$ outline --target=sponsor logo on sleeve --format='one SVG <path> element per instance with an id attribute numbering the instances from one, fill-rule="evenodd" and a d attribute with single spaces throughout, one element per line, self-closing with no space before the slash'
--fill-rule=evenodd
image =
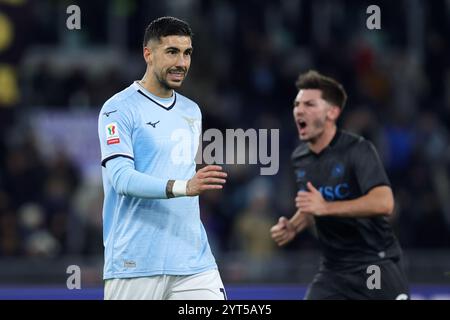
<path id="1" fill-rule="evenodd" d="M 105 126 L 106 133 L 106 137 L 107 145 L 116 144 L 120 143 L 120 139 L 119 134 L 117 123 L 114 122 L 109 124 Z"/>

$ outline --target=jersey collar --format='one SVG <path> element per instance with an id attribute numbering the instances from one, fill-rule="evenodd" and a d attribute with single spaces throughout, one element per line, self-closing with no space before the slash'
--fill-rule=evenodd
<path id="1" fill-rule="evenodd" d="M 152 94 L 146 90 L 146 89 L 136 82 L 133 82 L 133 86 L 137 91 L 140 94 L 158 106 L 168 111 L 172 109 L 175 105 L 176 104 L 177 96 L 175 91 L 173 91 L 172 102 L 167 106 L 163 104 L 159 101 L 157 100 L 163 100 Z M 166 100 L 168 99 L 163 99 Z"/>
<path id="2" fill-rule="evenodd" d="M 319 156 L 325 153 L 330 149 L 333 149 L 336 145 L 341 135 L 341 129 L 340 131 L 337 127 L 335 134 L 330 142 L 323 150 L 318 153 L 313 152 L 312 150 L 308 148 L 309 153 L 310 153 L 318 157 Z"/>

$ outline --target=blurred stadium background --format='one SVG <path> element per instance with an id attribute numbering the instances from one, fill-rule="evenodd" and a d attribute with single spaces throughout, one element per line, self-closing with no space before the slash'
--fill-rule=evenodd
<path id="1" fill-rule="evenodd" d="M 84 1 L 30 0 L 0 0 L 0 298 L 67 298 L 102 299 L 102 192 L 99 148 L 96 128 L 98 112 L 106 99 L 143 75 L 145 67 L 141 54 L 143 32 L 148 23 L 158 16 L 171 15 L 187 20 L 194 31 L 194 54 L 190 74 L 181 92 L 197 101 L 202 108 L 205 128 L 280 128 L 280 172 L 274 176 L 260 176 L 257 165 L 226 166 L 230 178 L 223 192 L 209 193 L 201 198 L 201 214 L 230 299 L 300 299 L 318 266 L 319 250 L 313 236 L 307 231 L 284 249 L 275 248 L 268 231 L 280 215 L 290 216 L 294 211 L 294 178 L 288 157 L 298 141 L 290 107 L 296 93 L 294 83 L 299 72 L 314 68 L 343 82 L 349 94 L 349 101 L 339 125 L 370 138 L 377 145 L 391 179 L 396 199 L 396 212 L 392 222 L 406 254 L 408 274 L 415 299 L 450 299 L 450 156 L 449 139 L 450 117 L 450 0 L 375 1 L 287 0 L 260 1 L 196 0 L 145 1 L 141 0 Z M 69 291 L 66 287 L 68 265 L 81 266 L 82 290 Z M 381 30 L 368 30 L 366 7 L 375 3 L 381 7 Z M 68 30 L 66 8 L 73 3 L 81 8 L 81 30 Z"/>

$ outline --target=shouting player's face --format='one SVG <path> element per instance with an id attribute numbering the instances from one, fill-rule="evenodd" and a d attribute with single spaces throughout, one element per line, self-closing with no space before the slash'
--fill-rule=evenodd
<path id="1" fill-rule="evenodd" d="M 189 70 L 191 59 L 191 55 L 193 50 L 190 37 L 186 36 L 168 36 L 164 37 L 161 37 L 160 41 L 151 41 L 149 44 L 151 50 L 147 62 L 153 75 L 163 89 L 175 89 L 180 87 Z"/>
<path id="2" fill-rule="evenodd" d="M 319 139 L 323 134 L 324 130 L 326 130 L 336 121 L 338 114 L 338 107 L 330 105 L 328 102 L 323 99 L 321 91 L 317 89 L 301 89 L 298 93 L 295 99 L 293 113 L 295 121 L 298 131 L 300 140 L 313 143 Z"/>

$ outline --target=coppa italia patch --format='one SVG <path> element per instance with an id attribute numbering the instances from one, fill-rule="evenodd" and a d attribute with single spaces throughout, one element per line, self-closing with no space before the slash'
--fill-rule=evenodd
<path id="1" fill-rule="evenodd" d="M 115 144 L 120 143 L 120 139 L 119 134 L 117 123 L 114 122 L 109 124 L 105 126 L 106 132 L 106 137 L 107 145 Z"/>

